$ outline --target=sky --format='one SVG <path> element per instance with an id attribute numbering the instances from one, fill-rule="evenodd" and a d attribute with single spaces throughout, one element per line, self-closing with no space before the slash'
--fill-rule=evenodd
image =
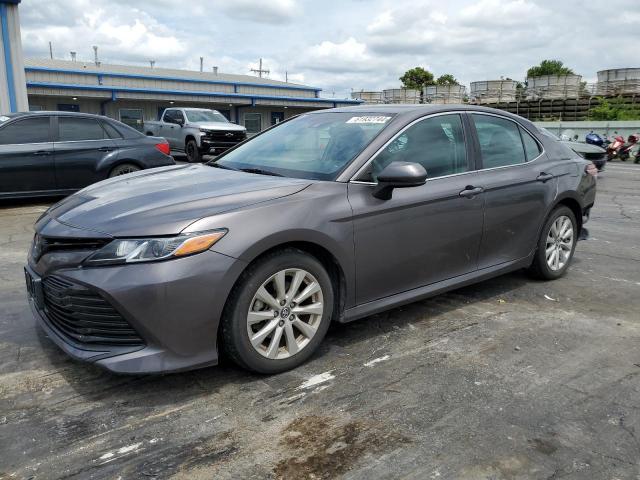
<path id="1" fill-rule="evenodd" d="M 69 51 L 76 51 L 80 61 L 93 61 L 92 45 L 98 45 L 100 60 L 105 63 L 149 65 L 149 60 L 155 60 L 157 67 L 199 69 L 200 56 L 204 57 L 204 68 L 210 71 L 214 65 L 223 73 L 250 74 L 261 56 L 271 79 L 284 80 L 286 71 L 290 81 L 322 88 L 324 97 L 347 98 L 352 90 L 375 90 L 400 87 L 399 77 L 409 68 L 421 66 L 439 75 L 449 73 L 468 86 L 469 82 L 506 77 L 522 81 L 528 68 L 547 58 L 559 59 L 589 82 L 596 81 L 596 71 L 609 68 L 638 67 L 640 11 L 636 0 L 580 1 L 558 0 L 321 0 L 98 0 L 23 0 L 20 9 L 23 49 L 26 57 L 48 57 L 50 40 L 55 58 L 70 59 Z"/>

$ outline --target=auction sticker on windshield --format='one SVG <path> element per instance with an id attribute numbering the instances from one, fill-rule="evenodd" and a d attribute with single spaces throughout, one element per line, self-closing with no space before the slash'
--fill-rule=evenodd
<path id="1" fill-rule="evenodd" d="M 384 124 L 392 117 L 388 116 L 355 116 L 346 121 L 346 123 L 355 124 Z"/>

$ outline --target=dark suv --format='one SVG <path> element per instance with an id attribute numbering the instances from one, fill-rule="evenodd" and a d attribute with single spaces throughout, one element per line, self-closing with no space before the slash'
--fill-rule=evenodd
<path id="1" fill-rule="evenodd" d="M 168 143 L 163 138 L 148 137 L 122 123 L 102 116 L 62 112 L 26 112 L 0 116 L 0 198 L 10 198 L 70 194 L 88 185 L 107 178 L 143 169 L 176 164 L 170 154 Z"/>

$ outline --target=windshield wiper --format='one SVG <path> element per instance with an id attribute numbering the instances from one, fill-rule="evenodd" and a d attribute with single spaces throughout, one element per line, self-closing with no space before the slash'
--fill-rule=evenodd
<path id="1" fill-rule="evenodd" d="M 242 168 L 238 170 L 248 173 L 260 174 L 265 175 L 273 176 L 284 177 L 282 174 L 263 169 L 259 168 Z"/>
<path id="2" fill-rule="evenodd" d="M 211 162 L 207 162 L 206 165 L 217 168 L 235 171 L 239 171 L 239 169 L 225 165 L 221 164 L 215 163 L 215 161 L 209 161 Z"/>

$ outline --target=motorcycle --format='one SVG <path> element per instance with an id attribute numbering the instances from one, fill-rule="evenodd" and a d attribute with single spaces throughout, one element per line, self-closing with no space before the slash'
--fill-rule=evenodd
<path id="1" fill-rule="evenodd" d="M 633 134 L 628 137 L 626 142 L 618 149 L 617 153 L 617 157 L 622 161 L 626 161 L 630 158 L 632 158 L 632 150 L 635 152 L 634 148 L 638 142 L 639 138 L 638 134 Z"/>
<path id="2" fill-rule="evenodd" d="M 605 140 L 599 135 L 592 131 L 586 135 L 585 140 L 587 144 L 597 145 L 595 146 L 603 147 Z"/>
<path id="3" fill-rule="evenodd" d="M 624 138 L 620 135 L 616 135 L 607 147 L 607 156 L 609 161 L 610 161 L 617 157 L 619 149 L 625 144 Z"/>

